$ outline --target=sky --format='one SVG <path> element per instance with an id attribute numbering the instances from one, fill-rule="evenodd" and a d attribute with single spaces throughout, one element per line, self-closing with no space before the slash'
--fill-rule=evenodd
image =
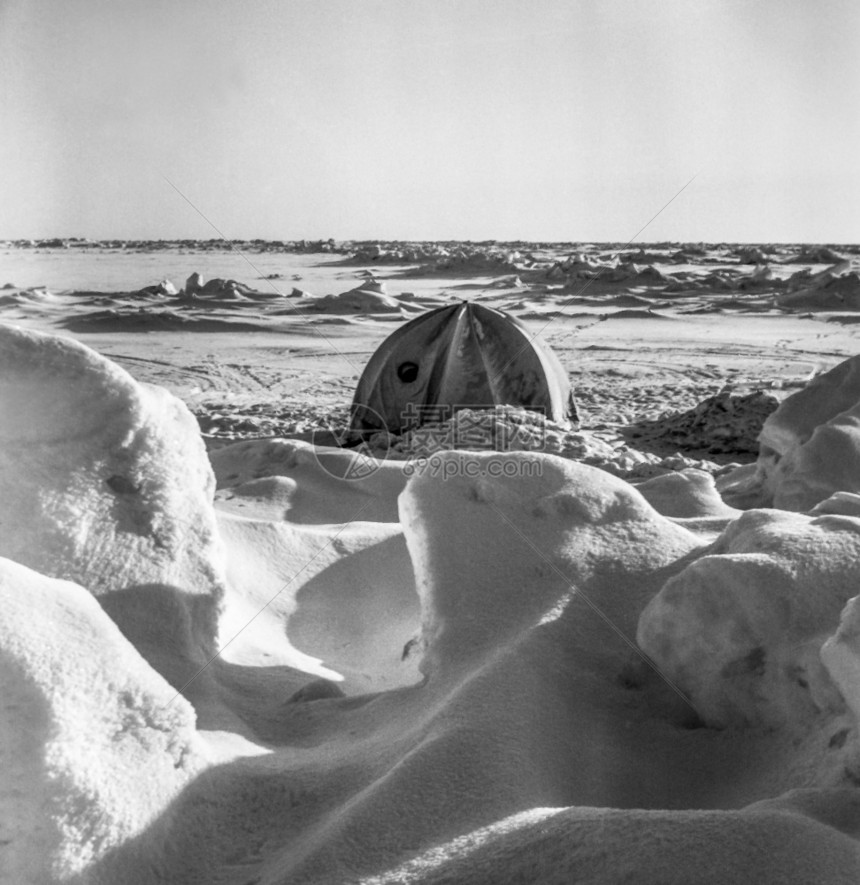
<path id="1" fill-rule="evenodd" d="M 196 238 L 598 241 L 860 242 L 860 3 L 849 0 L 192 0 L 0 0 L 0 238 Z"/>

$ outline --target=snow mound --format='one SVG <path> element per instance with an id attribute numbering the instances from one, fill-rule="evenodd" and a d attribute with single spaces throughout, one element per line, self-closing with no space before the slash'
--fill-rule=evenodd
<path id="1" fill-rule="evenodd" d="M 386 293 L 384 283 L 366 282 L 351 290 L 335 295 L 329 295 L 315 299 L 313 303 L 303 306 L 305 310 L 334 314 L 353 313 L 400 312 L 403 306 L 397 298 Z"/>
<path id="2" fill-rule="evenodd" d="M 855 595 L 860 575 L 860 515 L 819 514 L 811 516 L 779 511 L 750 511 L 731 523 L 707 554 L 695 561 L 665 585 L 641 614 L 636 641 L 670 679 L 688 695 L 705 721 L 713 725 L 748 724 L 779 726 L 807 722 L 821 712 L 839 708 L 839 695 L 819 660 L 819 649 L 839 623 L 839 614 L 848 599 Z"/>
<path id="3" fill-rule="evenodd" d="M 860 817 L 860 799 L 853 790 L 829 791 L 793 791 L 780 799 L 756 803 L 739 811 L 657 811 L 577 808 L 536 808 L 475 831 L 425 853 L 387 874 L 362 880 L 362 885 L 460 885 L 518 885 L 523 882 L 557 885 L 629 882 L 710 885 L 752 881 L 785 885 L 805 885 L 811 881 L 845 885 L 855 882 L 860 856 L 857 838 L 851 827 Z"/>
<path id="4" fill-rule="evenodd" d="M 174 284 L 169 279 L 165 279 L 156 284 L 146 286 L 139 290 L 139 294 L 145 295 L 166 296 L 177 296 L 179 292 Z"/>
<path id="5" fill-rule="evenodd" d="M 36 287 L 28 289 L 17 289 L 13 287 L 4 286 L 2 290 L 9 290 L 0 295 L 0 308 L 17 307 L 25 307 L 33 305 L 49 305 L 61 303 L 61 298 L 57 295 L 42 287 Z"/>
<path id="6" fill-rule="evenodd" d="M 363 463 L 360 453 L 345 449 L 317 446 L 297 440 L 267 439 L 245 441 L 222 447 L 210 453 L 218 489 L 226 491 L 218 496 L 218 503 L 223 508 L 227 494 L 245 499 L 252 497 L 260 501 L 273 496 L 274 488 L 263 485 L 265 480 L 277 477 L 284 478 L 275 495 L 278 518 L 295 523 L 342 523 L 354 518 L 362 521 L 397 522 L 397 497 L 408 479 L 397 464 L 368 459 L 366 474 L 360 470 Z"/>
<path id="7" fill-rule="evenodd" d="M 838 629 L 824 644 L 821 651 L 822 660 L 832 678 L 839 688 L 854 716 L 856 726 L 860 726 L 860 596 L 855 596 L 848 603 L 842 613 Z M 852 501 L 855 512 L 860 511 L 860 503 Z"/>
<path id="8" fill-rule="evenodd" d="M 854 272 L 805 289 L 777 296 L 776 302 L 779 307 L 808 311 L 860 311 L 860 274 Z"/>
<path id="9" fill-rule="evenodd" d="M 530 630 L 544 618 L 563 618 L 571 632 L 568 638 L 582 650 L 607 641 L 593 617 L 583 618 L 586 599 L 600 610 L 616 630 L 632 635 L 638 614 L 648 597 L 648 574 L 701 543 L 690 533 L 658 514 L 632 486 L 598 469 L 546 455 L 444 452 L 435 455 L 424 470 L 418 471 L 400 497 L 401 519 L 415 570 L 424 619 L 425 671 L 448 670 L 466 658 L 507 644 L 517 632 Z M 611 580 L 593 565 L 610 554 L 616 561 Z M 626 550 L 617 550 L 616 537 L 627 537 Z M 464 537 L 471 539 L 467 546 L 459 542 Z"/>
<path id="10" fill-rule="evenodd" d="M 786 398 L 764 422 L 759 437 L 759 455 L 754 470 L 727 477 L 721 489 L 728 503 L 737 506 L 773 506 L 790 511 L 805 511 L 837 492 L 860 492 L 860 357 L 851 357 L 827 372 L 813 378 L 805 388 Z"/>
<path id="11" fill-rule="evenodd" d="M 759 247 L 742 247 L 733 251 L 737 256 L 739 264 L 766 264 L 768 257 Z"/>
<path id="12" fill-rule="evenodd" d="M 595 804 L 601 792 L 607 802 L 629 803 L 638 762 L 631 757 L 606 790 L 586 760 L 596 752 L 593 717 L 603 720 L 608 705 L 615 713 L 631 702 L 617 680 L 618 669 L 633 653 L 630 640 L 638 612 L 676 561 L 700 547 L 699 539 L 656 514 L 631 487 L 602 471 L 541 455 L 542 474 L 526 476 L 526 454 L 440 454 L 443 475 L 416 474 L 400 497 L 403 529 L 418 583 L 423 615 L 421 638 L 403 650 L 408 658 L 417 658 L 426 677 L 423 683 L 358 698 L 335 698 L 283 705 L 283 743 L 271 756 L 214 769 L 186 790 L 170 816 L 158 820 L 142 847 L 144 864 L 156 856 L 166 879 L 215 881 L 228 875 L 252 877 L 267 868 L 281 881 L 317 883 L 363 880 L 416 853 L 519 811 L 549 805 Z M 636 736 L 609 729 L 613 760 L 627 755 L 615 744 L 628 744 Z M 629 541 L 618 555 L 618 538 Z M 618 625 L 611 627 L 592 606 Z M 361 630 L 354 622 L 353 642 Z"/>
<path id="13" fill-rule="evenodd" d="M 860 357 L 855 356 L 841 362 L 832 369 L 811 379 L 805 387 L 785 399 L 773 413 L 769 415 L 762 428 L 759 440 L 762 448 L 767 447 L 780 456 L 806 442 L 817 427 L 856 405 L 860 402 Z"/>
<path id="14" fill-rule="evenodd" d="M 548 419 L 542 414 L 519 407 L 503 405 L 484 409 L 460 409 L 449 419 L 436 423 L 429 423 L 399 436 L 385 431 L 375 434 L 356 450 L 370 460 L 401 461 L 416 462 L 419 468 L 440 451 L 530 452 L 551 454 L 588 464 L 632 481 L 689 468 L 700 469 L 717 468 L 712 464 L 685 458 L 677 452 L 669 457 L 663 457 L 607 441 L 597 434 L 586 430 L 572 429 Z M 409 464 L 402 469 L 410 475 L 416 468 Z"/>
<path id="15" fill-rule="evenodd" d="M 0 723 L 0 758 L 4 759 L 0 790 L 0 877 L 4 882 L 37 883 L 66 881 L 141 831 L 206 764 L 202 743 L 195 733 L 195 715 L 190 705 L 141 658 L 87 590 L 75 584 L 46 577 L 8 560 L 0 558 L 0 681 L 4 710 Z"/>
<path id="16" fill-rule="evenodd" d="M 718 491 L 713 476 L 705 471 L 690 468 L 654 477 L 637 484 L 636 488 L 654 509 L 662 515 L 679 519 L 698 519 L 718 517 L 737 517 L 739 512 L 725 504 Z"/>
<path id="17" fill-rule="evenodd" d="M 223 590 L 223 564 L 212 504 L 214 479 L 195 418 L 181 401 L 162 389 L 137 382 L 121 368 L 72 340 L 0 325 L 0 413 L 16 417 L 0 425 L 0 519 L 0 554 L 49 576 L 74 581 L 105 600 L 115 617 L 121 618 L 124 602 L 158 587 L 175 595 L 193 622 L 191 646 L 205 656 L 215 634 L 216 609 Z"/>
<path id="18" fill-rule="evenodd" d="M 819 246 L 803 245 L 798 254 L 786 258 L 785 263 L 789 264 L 802 263 L 817 264 L 835 262 L 839 262 L 844 260 L 844 256 L 830 247 L 824 246 Z"/>
<path id="19" fill-rule="evenodd" d="M 200 273 L 194 272 L 187 279 L 184 289 L 178 294 L 182 297 L 187 299 L 240 300 L 251 298 L 257 300 L 283 296 L 274 286 L 270 292 L 263 292 L 255 290 L 243 283 L 230 279 L 214 278 L 204 282 Z"/>
<path id="20" fill-rule="evenodd" d="M 286 440 L 260 440 L 234 444 L 211 453 L 219 483 L 216 504 L 219 529 L 226 551 L 228 592 L 221 621 L 223 638 L 236 637 L 225 649 L 224 659 L 235 663 L 289 666 L 303 686 L 311 676 L 336 682 L 349 694 L 412 684 L 420 680 L 416 658 L 403 659 L 403 649 L 419 625 L 419 609 L 411 566 L 398 519 L 397 498 L 407 481 L 400 465 L 374 463 L 367 475 L 349 478 L 355 453 Z"/>
<path id="21" fill-rule="evenodd" d="M 777 407 L 777 399 L 771 395 L 758 391 L 743 395 L 724 390 L 684 412 L 665 415 L 653 420 L 639 421 L 623 428 L 623 435 L 645 449 L 658 443 L 673 449 L 702 450 L 712 453 L 757 453 L 759 449 L 758 437 L 768 417 Z"/>
<path id="22" fill-rule="evenodd" d="M 855 311 L 860 309 L 860 260 L 856 259 L 843 260 L 837 255 L 837 263 L 816 273 L 812 273 L 809 268 L 805 268 L 792 275 L 786 282 L 788 292 L 776 296 L 775 303 L 780 307 L 793 310 L 822 311 L 839 311 L 844 310 Z"/>
<path id="23" fill-rule="evenodd" d="M 858 404 L 817 427 L 808 441 L 790 450 L 777 462 L 766 479 L 767 484 L 773 491 L 773 505 L 785 510 L 805 511 L 839 491 L 860 492 L 860 402 Z"/>
<path id="24" fill-rule="evenodd" d="M 849 785 L 856 776 L 857 630 L 856 588 L 860 564 L 860 494 L 839 493 L 804 515 L 769 510 L 738 515 L 719 501 L 709 476 L 689 471 L 632 485 L 600 469 L 538 451 L 443 451 L 407 462 L 282 440 L 251 440 L 213 451 L 214 476 L 191 415 L 168 394 L 140 385 L 92 351 L 71 341 L 0 328 L 0 408 L 19 419 L 0 425 L 0 553 L 27 561 L 0 560 L 0 671 L 3 693 L 0 838 L 9 881 L 141 885 L 159 882 L 361 882 L 670 881 L 855 882 L 860 820 L 856 789 L 785 793 L 799 784 Z M 782 731 L 705 729 L 696 711 L 711 724 L 787 724 Z M 219 652 L 202 673 L 198 661 L 214 642 L 217 615 Z"/>
<path id="25" fill-rule="evenodd" d="M 370 438 L 370 450 L 385 443 L 393 456 L 425 458 L 437 452 L 451 450 L 498 451 L 537 451 L 580 459 L 611 457 L 613 450 L 609 445 L 596 437 L 584 434 L 549 419 L 539 412 L 515 406 L 502 405 L 483 409 L 460 409 L 447 420 L 426 424 L 399 437 L 388 435 L 386 439 Z"/>

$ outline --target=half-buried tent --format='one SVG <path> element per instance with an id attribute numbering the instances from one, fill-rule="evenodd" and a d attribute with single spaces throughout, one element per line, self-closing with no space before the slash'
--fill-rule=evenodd
<path id="1" fill-rule="evenodd" d="M 568 376 L 554 352 L 537 341 L 519 321 L 502 311 L 472 302 L 464 302 L 435 309 L 410 321 L 391 334 L 371 357 L 358 383 L 351 409 L 351 431 L 363 435 L 384 429 L 398 434 L 422 425 L 444 421 L 461 408 L 491 408 L 505 404 L 532 410 L 562 425 L 578 419 Z"/>

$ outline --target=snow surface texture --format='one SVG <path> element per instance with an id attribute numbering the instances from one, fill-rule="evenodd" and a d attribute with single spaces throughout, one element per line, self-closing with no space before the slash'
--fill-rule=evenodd
<path id="1" fill-rule="evenodd" d="M 161 813 L 179 789 L 206 764 L 203 744 L 196 732 L 194 709 L 145 662 L 90 594 L 78 585 L 49 578 L 8 560 L 0 558 L 0 678 L 2 713 L 0 720 L 0 756 L 4 772 L 0 784 L 0 881 L 13 883 L 61 881 L 81 871 L 140 831 L 156 813 Z"/>
<path id="2" fill-rule="evenodd" d="M 2 698 L 0 793 L 6 825 L 0 855 L 15 882 L 154 883 L 618 882 L 856 883 L 860 877 L 860 750 L 857 739 L 858 614 L 854 593 L 860 509 L 856 495 L 838 493 L 807 514 L 763 510 L 741 514 L 721 501 L 710 478 L 693 471 L 632 485 L 594 467 L 538 453 L 441 453 L 408 476 L 396 461 L 352 480 L 355 454 L 281 440 L 244 442 L 213 452 L 216 491 L 192 420 L 172 398 L 143 387 L 80 344 L 6 329 L 2 342 L 4 412 L 21 418 L 3 424 L 3 563 L 0 567 Z M 216 640 L 195 600 L 216 624 L 220 657 L 189 681 L 190 652 Z"/>
<path id="3" fill-rule="evenodd" d="M 420 619 L 412 569 L 397 516 L 397 498 L 407 479 L 395 464 L 383 465 L 361 481 L 344 481 L 355 455 L 337 449 L 316 449 L 307 443 L 276 440 L 240 443 L 212 453 L 218 483 L 219 528 L 228 557 L 227 575 L 231 590 L 222 619 L 222 638 L 236 637 L 225 651 L 225 658 L 236 663 L 278 664 L 341 683 L 352 693 L 416 683 L 420 678 L 414 657 L 405 662 L 400 658 Z"/>
<path id="4" fill-rule="evenodd" d="M 780 726 L 796 724 L 829 709 L 838 709 L 842 701 L 818 658 L 821 645 L 835 627 L 844 604 L 856 594 L 860 575 L 860 508 L 855 515 L 803 515 L 774 510 L 752 510 L 731 523 L 709 551 L 669 581 L 647 607 L 639 622 L 638 643 L 689 696 L 704 719 L 712 725 L 757 724 Z"/>
<path id="5" fill-rule="evenodd" d="M 843 491 L 860 492 L 860 357 L 851 357 L 829 371 L 813 378 L 807 386 L 784 400 L 766 420 L 759 436 L 760 452 L 755 468 L 745 467 L 726 478 L 721 487 L 728 501 L 741 507 L 768 506 L 799 512 L 808 510 L 834 493 Z"/>
<path id="6" fill-rule="evenodd" d="M 839 687 L 858 722 L 860 722 L 860 595 L 850 601 L 843 612 L 838 631 L 823 645 L 821 653 L 822 659 L 834 681 Z"/>
<path id="7" fill-rule="evenodd" d="M 0 325 L 0 485 L 0 554 L 47 575 L 77 582 L 101 598 L 106 608 L 131 619 L 121 627 L 134 630 L 133 600 L 144 610 L 157 604 L 165 607 L 165 616 L 188 621 L 188 634 L 176 652 L 186 657 L 203 659 L 212 649 L 216 628 L 216 609 L 223 591 L 223 566 L 212 507 L 214 479 L 195 420 L 183 403 L 161 388 L 137 383 L 123 369 L 71 339 Z"/>

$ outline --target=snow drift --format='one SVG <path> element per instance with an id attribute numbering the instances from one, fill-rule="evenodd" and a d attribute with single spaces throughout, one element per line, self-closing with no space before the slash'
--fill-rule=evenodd
<path id="1" fill-rule="evenodd" d="M 17 883 L 67 881 L 142 830 L 207 763 L 205 748 L 195 729 L 195 714 L 190 704 L 157 675 L 120 632 L 91 594 L 76 584 L 48 578 L 9 560 L 0 559 L 0 684 L 4 709 L 0 725 L 0 757 L 4 761 L 0 786 L 0 879 Z"/>
<path id="2" fill-rule="evenodd" d="M 734 520 L 707 553 L 670 580 L 649 604 L 639 622 L 638 643 L 676 684 L 688 693 L 700 714 L 712 725 L 747 724 L 794 726 L 825 711 L 838 709 L 842 702 L 819 658 L 820 647 L 838 624 L 841 609 L 856 594 L 860 573 L 860 507 L 851 515 L 825 513 L 812 516 L 769 510 L 751 511 Z"/>
<path id="3" fill-rule="evenodd" d="M 179 401 L 143 385 L 75 342 L 4 328 L 1 341 L 3 422 L 0 593 L 4 614 L 0 635 L 4 704 L 2 798 L 11 829 L 0 856 L 21 882 L 129 883 L 548 882 L 669 881 L 856 882 L 860 869 L 856 674 L 860 657 L 855 600 L 860 512 L 852 495 L 836 495 L 807 515 L 773 510 L 738 514 L 696 473 L 644 482 L 640 490 L 596 468 L 544 454 L 446 452 L 424 461 L 382 464 L 357 475 L 352 453 L 269 439 L 224 447 L 206 460 L 195 424 Z"/>
<path id="4" fill-rule="evenodd" d="M 744 467 L 724 480 L 721 487 L 728 502 L 742 507 L 769 506 L 800 512 L 808 510 L 835 493 L 860 491 L 860 357 L 851 357 L 812 379 L 806 387 L 788 397 L 765 420 L 759 435 L 759 454 L 755 467 Z"/>

